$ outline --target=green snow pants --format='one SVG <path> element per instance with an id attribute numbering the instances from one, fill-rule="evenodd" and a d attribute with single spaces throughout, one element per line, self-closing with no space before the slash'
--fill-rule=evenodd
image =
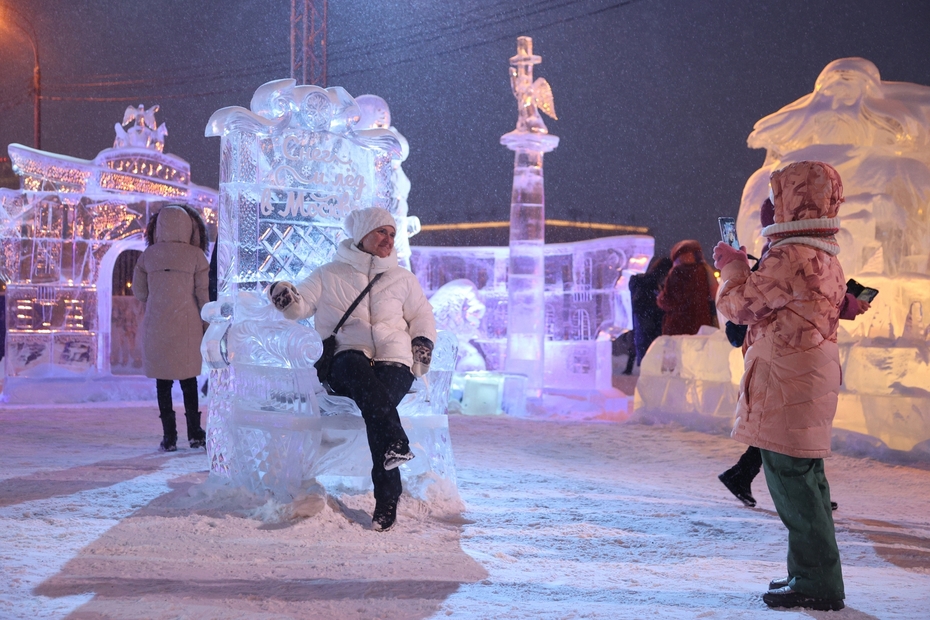
<path id="1" fill-rule="evenodd" d="M 834 600 L 845 598 L 840 559 L 835 534 L 829 487 L 825 476 L 823 459 L 797 458 L 762 449 L 761 453 L 767 485 L 779 516 L 788 530 L 787 568 L 792 590 L 809 596 Z"/>

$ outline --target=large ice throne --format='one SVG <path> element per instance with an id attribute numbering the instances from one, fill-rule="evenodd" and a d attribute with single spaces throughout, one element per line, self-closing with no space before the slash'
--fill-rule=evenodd
<path id="1" fill-rule="evenodd" d="M 374 206 L 390 208 L 397 192 L 393 161 L 401 156 L 400 140 L 391 128 L 356 129 L 362 110 L 344 89 L 296 86 L 294 80 L 278 80 L 259 87 L 248 110 L 236 107 L 219 109 L 208 122 L 207 136 L 221 136 L 220 204 L 218 254 L 220 299 L 205 306 L 202 315 L 210 324 L 201 347 L 210 373 L 210 398 L 207 427 L 211 474 L 258 493 L 287 501 L 323 484 L 330 492 L 370 490 L 371 460 L 361 414 L 351 399 L 328 395 L 319 383 L 313 365 L 322 350 L 321 339 L 310 323 L 288 321 L 270 305 L 264 291 L 268 282 L 283 279 L 297 281 L 330 260 L 345 234 L 341 225 L 349 211 Z M 427 381 L 418 381 L 398 409 L 416 458 L 400 468 L 406 492 L 417 499 L 444 499 L 436 504 L 446 508 L 459 505 L 445 408 L 458 345 L 452 333 L 440 333 Z"/>

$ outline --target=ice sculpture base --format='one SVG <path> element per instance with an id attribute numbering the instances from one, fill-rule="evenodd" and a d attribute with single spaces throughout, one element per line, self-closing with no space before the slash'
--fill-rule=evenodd
<path id="1" fill-rule="evenodd" d="M 526 404 L 526 388 L 527 378 L 523 375 L 485 371 L 467 372 L 462 378 L 461 398 L 462 398 L 461 412 L 466 415 L 494 415 L 507 414 L 520 416 L 525 414 Z"/>
<path id="2" fill-rule="evenodd" d="M 871 346 L 868 341 L 840 343 L 840 357 L 844 378 L 834 422 L 834 444 L 840 432 L 854 432 L 874 438 L 875 456 L 885 450 L 909 452 L 930 442 L 930 392 L 926 389 L 930 376 L 925 343 L 910 347 L 904 339 L 889 340 L 888 346 Z M 708 328 L 704 335 L 660 337 L 652 344 L 643 360 L 635 392 L 634 419 L 662 422 L 676 421 L 695 429 L 728 432 L 732 425 L 743 367 L 741 350 L 730 346 L 722 330 Z"/>
<path id="3" fill-rule="evenodd" d="M 91 402 L 130 401 L 150 401 L 154 404 L 156 399 L 155 380 L 137 376 L 92 375 L 72 378 L 60 377 L 37 378 L 33 377 L 7 377 L 4 382 L 2 395 L 0 401 L 11 404 L 67 404 Z"/>
<path id="4" fill-rule="evenodd" d="M 526 412 L 528 417 L 548 419 L 573 420 L 601 420 L 619 422 L 625 421 L 630 417 L 632 400 L 622 392 L 614 388 L 596 389 L 580 389 L 574 390 L 545 388 L 540 398 L 527 398 Z"/>
<path id="5" fill-rule="evenodd" d="M 354 412 L 317 416 L 298 415 L 275 412 L 252 412 L 237 410 L 225 420 L 211 418 L 208 424 L 210 437 L 224 436 L 225 452 L 212 451 L 212 458 L 226 467 L 213 467 L 213 474 L 227 478 L 233 487 L 242 487 L 255 494 L 271 496 L 280 501 L 290 501 L 304 494 L 305 490 L 320 484 L 331 494 L 369 492 L 372 488 L 370 474 L 372 465 L 364 421 L 351 400 L 332 397 L 344 402 L 346 409 L 355 408 Z M 455 471 L 447 415 L 424 415 L 400 416 L 415 458 L 400 467 L 405 493 L 415 499 L 436 503 L 440 506 L 460 505 L 455 479 Z"/>
<path id="6" fill-rule="evenodd" d="M 542 153 L 552 152 L 559 145 L 559 137 L 546 133 L 535 133 L 515 130 L 501 136 L 500 143 L 504 146 L 513 151 L 532 151 Z"/>

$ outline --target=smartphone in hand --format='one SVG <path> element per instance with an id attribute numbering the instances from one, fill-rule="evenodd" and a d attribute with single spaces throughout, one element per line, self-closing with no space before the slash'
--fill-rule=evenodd
<path id="1" fill-rule="evenodd" d="M 718 222 L 722 241 L 734 248 L 734 249 L 740 250 L 740 244 L 737 237 L 736 229 L 735 218 L 731 217 L 718 217 Z"/>
<path id="2" fill-rule="evenodd" d="M 878 293 L 878 289 L 865 286 L 853 279 L 849 279 L 847 282 L 847 292 L 853 294 L 857 299 L 871 303 Z"/>

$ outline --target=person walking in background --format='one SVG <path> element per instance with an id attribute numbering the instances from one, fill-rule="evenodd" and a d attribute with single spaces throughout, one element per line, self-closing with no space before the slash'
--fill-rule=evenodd
<path id="1" fill-rule="evenodd" d="M 374 207 L 350 212 L 345 221 L 345 228 L 350 237 L 340 243 L 333 261 L 318 268 L 296 286 L 284 281 L 275 282 L 268 289 L 272 302 L 288 319 L 299 320 L 315 316 L 315 329 L 325 337 L 332 333 L 343 317 L 347 317 L 342 328 L 336 332 L 336 351 L 328 377 L 322 377 L 337 395 L 350 397 L 358 406 L 365 422 L 372 462 L 371 478 L 374 486 L 375 507 L 372 517 L 372 528 L 385 532 L 395 524 L 398 501 L 403 490 L 398 466 L 414 457 L 396 407 L 408 392 L 416 376 L 423 376 L 428 371 L 436 332 L 433 310 L 416 277 L 409 271 L 399 266 L 394 244 L 396 228 L 394 217 L 385 209 Z M 353 302 L 360 299 L 359 305 L 350 312 Z"/>
<path id="2" fill-rule="evenodd" d="M 151 218 L 146 230 L 147 247 L 137 261 L 133 276 L 132 287 L 133 295 L 144 304 L 143 333 L 144 368 L 146 376 L 156 380 L 156 392 L 163 432 L 160 450 L 168 452 L 177 450 L 177 428 L 171 393 L 173 380 L 179 380 L 183 395 L 189 445 L 196 450 L 205 447 L 206 434 L 201 427 L 197 381 L 202 365 L 200 346 L 203 334 L 203 324 L 199 312 L 208 300 L 208 264 L 205 256 L 206 230 L 200 217 L 193 209 L 167 205 Z"/>
<path id="3" fill-rule="evenodd" d="M 721 270 L 722 285 L 716 300 L 720 313 L 734 323 L 747 325 L 745 367 L 740 385 L 733 439 L 760 448 L 765 477 L 776 509 L 788 532 L 787 577 L 772 580 L 762 600 L 770 607 L 798 607 L 822 610 L 842 610 L 845 593 L 823 458 L 830 454 L 832 423 L 836 410 L 841 374 L 836 336 L 837 324 L 846 289 L 844 273 L 836 256 L 840 250 L 834 236 L 839 229 L 838 209 L 844 198 L 839 174 L 828 164 L 807 161 L 792 164 L 771 174 L 770 181 L 775 223 L 761 231 L 771 242 L 756 271 L 751 271 L 745 251 L 719 243 L 714 250 L 715 265 Z"/>
<path id="4" fill-rule="evenodd" d="M 694 240 L 684 240 L 676 244 L 672 249 L 670 256 L 673 266 L 665 280 L 657 299 L 657 305 L 665 312 L 662 323 L 662 335 L 695 335 L 702 325 L 716 326 L 716 312 L 714 308 L 714 298 L 717 292 L 717 282 L 709 265 L 705 262 L 700 244 Z"/>
<path id="5" fill-rule="evenodd" d="M 645 273 L 631 276 L 629 286 L 631 297 L 632 321 L 636 363 L 640 365 L 651 343 L 662 334 L 662 327 L 664 312 L 657 304 L 657 298 L 667 276 L 673 265 L 672 259 L 665 257 L 654 257 Z"/>

